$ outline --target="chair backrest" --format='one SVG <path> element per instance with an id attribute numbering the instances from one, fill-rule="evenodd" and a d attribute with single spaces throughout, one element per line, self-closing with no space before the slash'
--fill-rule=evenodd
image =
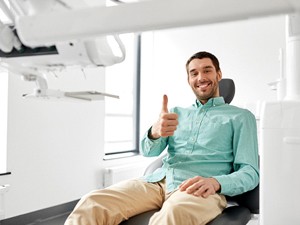
<path id="1" fill-rule="evenodd" d="M 237 202 L 240 206 L 243 206 L 247 208 L 252 212 L 250 213 L 258 214 L 259 212 L 259 186 L 256 187 L 256 188 L 252 190 L 237 196 L 231 197 L 226 197 L 229 201 L 233 201 Z M 224 96 L 223 97 L 226 103 L 230 104 L 234 97 L 235 93 L 235 85 L 233 80 L 228 78 L 224 78 L 220 80 L 219 85 L 220 96 Z"/>
<path id="2" fill-rule="evenodd" d="M 230 104 L 234 97 L 235 93 L 235 85 L 233 80 L 228 78 L 224 78 L 219 81 L 219 85 L 220 97 L 221 95 L 224 99 L 226 104 L 227 103 Z"/>

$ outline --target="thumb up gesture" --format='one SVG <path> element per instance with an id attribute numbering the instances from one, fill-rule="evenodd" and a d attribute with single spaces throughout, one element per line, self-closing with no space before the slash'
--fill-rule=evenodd
<path id="1" fill-rule="evenodd" d="M 153 139 L 157 139 L 160 137 L 165 137 L 172 136 L 174 133 L 177 127 L 178 123 L 178 115 L 175 113 L 169 113 L 168 108 L 168 99 L 167 95 L 164 95 L 163 98 L 162 109 L 159 118 L 157 122 L 153 124 L 151 131 L 149 135 L 149 138 Z"/>

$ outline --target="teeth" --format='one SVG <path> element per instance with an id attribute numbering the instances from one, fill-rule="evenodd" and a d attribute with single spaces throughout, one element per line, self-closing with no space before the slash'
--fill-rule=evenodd
<path id="1" fill-rule="evenodd" d="M 207 83 L 203 84 L 198 85 L 198 87 L 203 88 L 207 87 L 209 84 Z"/>

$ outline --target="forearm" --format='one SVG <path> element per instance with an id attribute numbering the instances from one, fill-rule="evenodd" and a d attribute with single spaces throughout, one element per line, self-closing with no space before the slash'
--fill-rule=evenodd
<path id="1" fill-rule="evenodd" d="M 214 178 L 219 182 L 221 186 L 220 193 L 225 195 L 232 196 L 238 195 L 251 190 L 255 188 L 258 185 L 259 181 L 259 174 L 258 170 L 253 167 L 249 166 L 251 165 L 247 165 L 237 171 L 227 175 L 215 176 Z"/>
<path id="2" fill-rule="evenodd" d="M 157 139 L 151 139 L 151 134 L 150 136 L 151 131 L 151 127 L 146 133 L 143 138 L 141 142 L 141 152 L 143 156 L 149 157 L 156 156 L 160 155 L 162 151 L 166 148 L 167 144 L 167 138 L 163 138 L 161 137 Z"/>

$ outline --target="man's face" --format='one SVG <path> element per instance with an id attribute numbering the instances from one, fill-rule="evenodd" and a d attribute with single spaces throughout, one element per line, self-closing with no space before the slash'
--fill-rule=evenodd
<path id="1" fill-rule="evenodd" d="M 193 59 L 189 64 L 187 68 L 188 74 L 188 82 L 196 96 L 198 100 L 202 102 L 202 104 L 205 104 L 210 98 L 219 96 L 219 92 L 218 83 L 221 80 L 222 76 L 221 71 L 217 72 L 210 58 L 205 58 L 201 59 Z"/>

